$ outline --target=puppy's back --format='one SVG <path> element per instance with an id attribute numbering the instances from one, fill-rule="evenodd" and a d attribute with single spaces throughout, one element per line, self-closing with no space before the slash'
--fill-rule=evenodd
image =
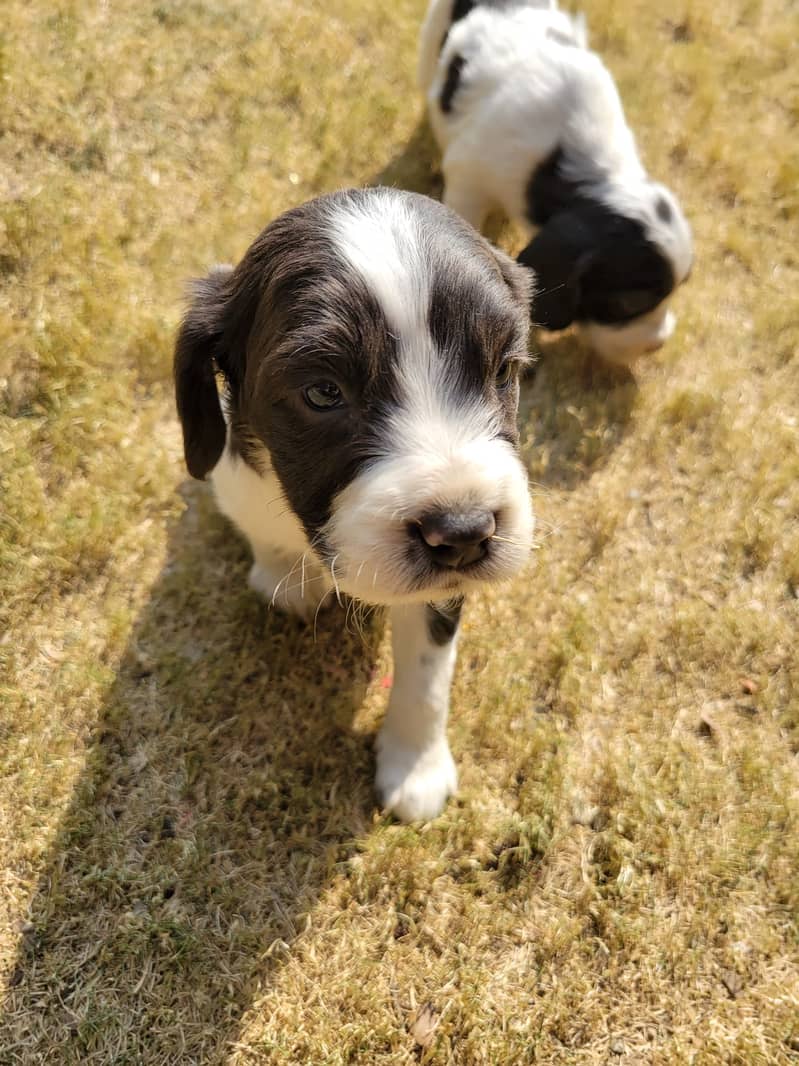
<path id="1" fill-rule="evenodd" d="M 634 140 L 625 120 L 615 83 L 597 55 L 585 48 L 585 29 L 582 21 L 555 9 L 529 5 L 479 6 L 450 26 L 427 93 L 432 128 L 444 154 L 445 173 L 464 168 L 511 217 L 526 215 L 525 190 L 530 174 L 559 147 L 575 164 L 581 180 L 599 179 L 608 172 L 641 172 Z"/>

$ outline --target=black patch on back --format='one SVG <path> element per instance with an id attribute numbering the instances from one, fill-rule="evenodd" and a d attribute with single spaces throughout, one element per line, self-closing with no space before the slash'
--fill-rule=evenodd
<path id="1" fill-rule="evenodd" d="M 457 53 L 451 60 L 447 70 L 439 101 L 442 112 L 448 114 L 452 111 L 453 99 L 460 85 L 462 72 L 465 65 L 465 58 Z"/>
<path id="2" fill-rule="evenodd" d="M 658 218 L 665 223 L 670 223 L 673 218 L 673 213 L 671 207 L 665 198 L 661 196 L 656 201 L 655 208 Z"/>
<path id="3" fill-rule="evenodd" d="M 543 163 L 531 175 L 526 192 L 527 215 L 530 222 L 538 226 L 544 225 L 552 216 L 572 205 L 579 194 L 579 184 L 562 174 L 563 150 L 558 146 Z"/>
<path id="4" fill-rule="evenodd" d="M 426 604 L 426 618 L 428 631 L 431 641 L 438 646 L 442 647 L 451 642 L 457 632 L 464 599 L 460 598 L 445 605 L 431 604 Z"/>

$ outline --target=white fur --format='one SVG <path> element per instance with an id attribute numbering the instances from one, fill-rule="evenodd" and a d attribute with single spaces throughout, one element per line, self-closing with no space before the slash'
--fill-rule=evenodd
<path id="1" fill-rule="evenodd" d="M 273 605 L 307 619 L 312 618 L 332 589 L 332 581 L 311 551 L 303 528 L 286 500 L 265 450 L 261 454 L 260 475 L 226 447 L 211 476 L 215 495 L 219 509 L 232 520 L 249 541 L 255 559 L 248 578 L 250 586 Z"/>
<path id="2" fill-rule="evenodd" d="M 580 330 L 589 345 L 607 361 L 625 366 L 643 352 L 657 350 L 673 333 L 676 322 L 674 313 L 668 309 L 668 302 L 664 301 L 652 311 L 621 328 L 594 323 L 580 323 Z"/>
<path id="3" fill-rule="evenodd" d="M 504 8 L 476 7 L 451 27 L 439 56 L 438 50 L 452 11 L 452 0 L 432 0 L 422 29 L 419 62 L 419 83 L 428 100 L 431 125 L 443 153 L 444 201 L 479 230 L 490 212 L 499 208 L 511 218 L 525 221 L 527 185 L 534 170 L 560 146 L 571 166 L 568 176 L 612 209 L 640 221 L 649 237 L 671 261 L 677 285 L 688 275 L 693 255 L 690 229 L 672 193 L 648 180 L 612 77 L 596 54 L 588 50 L 584 20 L 557 9 L 555 3 Z M 607 357 L 622 361 L 663 342 L 665 321 L 674 322 L 665 305 L 649 318 L 620 327 L 597 327 L 584 331 Z M 463 78 L 451 113 L 442 112 L 439 101 L 451 61 L 458 54 L 465 62 Z M 672 209 L 673 221 L 665 223 L 654 210 L 658 196 L 664 197 Z M 559 37 L 572 39 L 572 44 L 561 43 Z"/>
<path id="4" fill-rule="evenodd" d="M 456 657 L 457 636 L 442 647 L 431 642 L 427 629 L 424 605 L 393 607 L 391 616 L 395 679 L 385 719 L 377 739 L 377 765 L 376 788 L 386 807 L 406 821 L 427 820 L 439 814 L 447 799 L 457 789 L 457 774 L 447 741 L 446 730 L 450 690 Z"/>
<path id="5" fill-rule="evenodd" d="M 504 539 L 493 553 L 492 581 L 510 577 L 520 568 L 529 554 L 534 525 L 524 471 L 512 448 L 506 442 L 479 437 L 459 442 L 453 424 L 442 423 L 439 437 L 430 429 L 430 449 L 420 445 L 413 451 L 414 440 L 403 441 L 394 457 L 381 460 L 359 475 L 338 495 L 325 533 L 337 552 L 335 571 L 337 583 L 346 592 L 369 602 L 395 604 L 445 600 L 480 583 L 462 574 L 442 572 L 437 584 L 418 589 L 408 587 L 409 569 L 406 560 L 408 525 L 430 510 L 467 509 L 472 502 L 500 514 L 496 533 Z"/>
<path id="6" fill-rule="evenodd" d="M 331 231 L 342 254 L 365 280 L 378 300 L 390 326 L 403 337 L 425 327 L 429 290 L 423 235 L 416 215 L 412 213 L 405 201 L 386 190 L 376 190 L 368 209 L 361 203 L 352 203 L 344 207 L 337 205 L 330 217 Z M 379 211 L 375 210 L 375 199 L 379 205 Z"/>
<path id="7" fill-rule="evenodd" d="M 532 171 L 559 145 L 576 147 L 594 172 L 581 177 L 598 177 L 604 169 L 644 176 L 611 76 L 596 55 L 580 47 L 560 45 L 545 35 L 550 28 L 562 33 L 576 33 L 572 18 L 559 10 L 522 7 L 506 10 L 478 7 L 451 27 L 430 84 L 422 85 L 428 96 L 431 124 L 443 152 L 442 165 L 446 183 L 445 202 L 456 208 L 453 199 L 473 201 L 472 215 L 467 219 L 479 229 L 487 213 L 498 208 L 512 218 L 523 218 L 526 209 L 525 192 Z M 465 59 L 465 75 L 452 112 L 445 116 L 438 103 L 451 60 L 457 54 Z"/>

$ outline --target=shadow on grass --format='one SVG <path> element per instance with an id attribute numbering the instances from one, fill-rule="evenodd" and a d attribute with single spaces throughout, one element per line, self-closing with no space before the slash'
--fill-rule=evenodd
<path id="1" fill-rule="evenodd" d="M 440 200 L 444 183 L 439 168 L 440 154 L 426 118 L 422 118 L 417 125 L 404 148 L 366 183 L 372 186 L 382 185 L 424 194 Z"/>
<path id="2" fill-rule="evenodd" d="M 550 489 L 569 490 L 590 477 L 607 462 L 627 431 L 638 391 L 636 379 L 629 369 L 601 364 L 571 333 L 540 340 L 540 358 L 522 385 L 519 416 L 523 454 L 530 470 L 532 481 Z"/>
<path id="3" fill-rule="evenodd" d="M 363 637 L 347 632 L 339 608 L 321 616 L 316 631 L 266 610 L 244 586 L 249 561 L 243 544 L 214 509 L 203 487 L 185 486 L 189 507 L 171 533 L 167 562 L 138 621 L 102 710 L 84 774 L 50 853 L 20 948 L 0 1032 L 0 1062 L 7 1063 L 73 1063 L 156 1064 L 222 1061 L 256 989 L 269 975 L 337 866 L 351 854 L 370 825 L 372 761 L 369 741 L 351 730 L 353 713 L 361 705 L 374 663 L 380 623 L 373 619 Z"/>

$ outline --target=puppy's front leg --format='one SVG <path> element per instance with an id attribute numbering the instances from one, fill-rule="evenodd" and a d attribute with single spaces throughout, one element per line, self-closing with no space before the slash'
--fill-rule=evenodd
<path id="1" fill-rule="evenodd" d="M 384 806 L 404 821 L 427 820 L 438 815 L 457 786 L 457 774 L 447 741 L 446 730 L 450 691 L 455 662 L 461 601 L 446 606 L 420 605 L 393 607 L 391 613 L 394 682 L 386 717 L 377 739 L 377 768 L 376 787 Z"/>

